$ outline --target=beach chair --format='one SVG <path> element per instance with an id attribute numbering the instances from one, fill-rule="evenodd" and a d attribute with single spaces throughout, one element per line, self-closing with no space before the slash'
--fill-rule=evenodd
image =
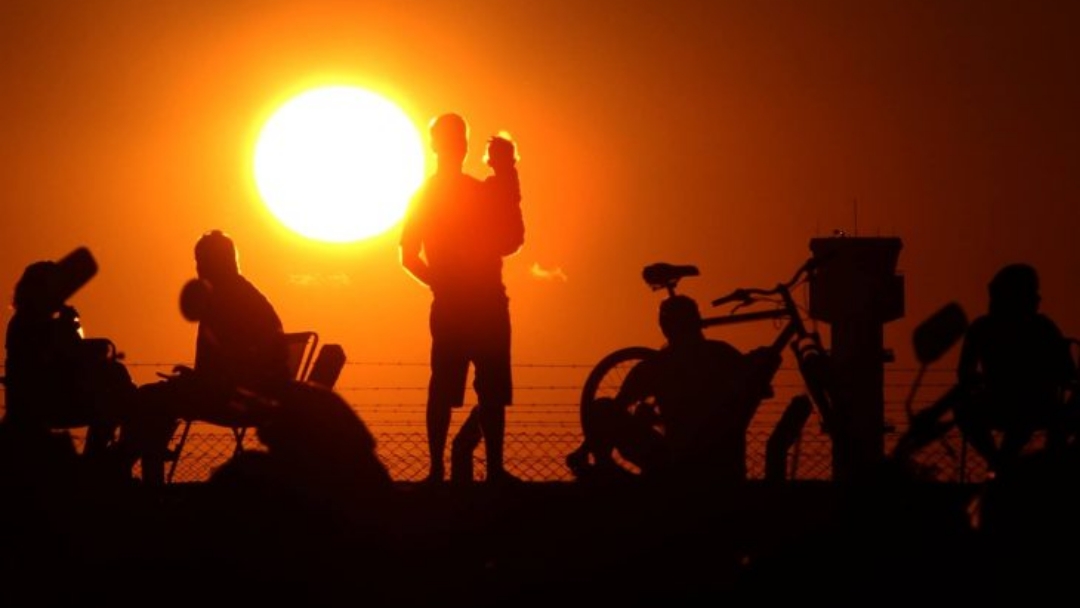
<path id="1" fill-rule="evenodd" d="M 296 380 L 302 382 L 307 381 L 308 375 L 312 368 L 315 354 L 318 348 L 319 336 L 315 331 L 299 331 L 285 334 L 288 347 L 288 362 L 292 377 Z M 174 448 L 170 450 L 167 460 L 169 467 L 166 477 L 166 483 L 172 483 L 176 469 L 182 456 L 194 419 L 183 419 L 181 434 Z M 250 426 L 240 426 L 231 429 L 234 439 L 234 455 L 243 451 L 245 438 Z"/>

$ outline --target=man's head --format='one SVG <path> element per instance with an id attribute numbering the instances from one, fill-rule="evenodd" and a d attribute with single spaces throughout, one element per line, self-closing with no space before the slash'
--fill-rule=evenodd
<path id="1" fill-rule="evenodd" d="M 199 277 L 212 283 L 223 278 L 239 275 L 238 254 L 231 238 L 218 229 L 202 234 L 195 247 L 196 270 Z"/>
<path id="2" fill-rule="evenodd" d="M 1039 279 L 1036 269 L 1031 265 L 1022 263 L 1008 264 L 999 270 L 988 285 L 990 304 L 990 312 L 994 313 L 1015 314 L 1033 314 L 1038 310 L 1041 297 L 1039 293 Z"/>
<path id="3" fill-rule="evenodd" d="M 467 155 L 469 130 L 467 122 L 462 116 L 452 113 L 446 113 L 433 118 L 429 126 L 430 144 L 433 151 L 438 157 L 440 166 L 449 167 L 461 167 Z"/>
<path id="4" fill-rule="evenodd" d="M 662 332 L 670 344 L 675 344 L 698 339 L 704 336 L 701 324 L 702 318 L 696 301 L 688 296 L 680 295 L 674 295 L 664 300 L 660 305 L 659 322 Z"/>

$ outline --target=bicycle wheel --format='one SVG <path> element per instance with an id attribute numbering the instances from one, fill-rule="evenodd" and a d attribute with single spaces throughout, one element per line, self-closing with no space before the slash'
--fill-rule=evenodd
<path id="1" fill-rule="evenodd" d="M 583 406 L 600 397 L 614 397 L 617 393 L 630 369 L 643 360 L 656 354 L 658 349 L 642 346 L 632 346 L 616 350 L 604 357 L 596 364 L 587 377 L 582 390 L 580 402 Z"/>
<path id="2" fill-rule="evenodd" d="M 655 355 L 658 351 L 654 348 L 641 346 L 623 347 L 610 353 L 599 361 L 590 372 L 586 379 L 581 393 L 580 412 L 582 428 L 585 429 L 585 410 L 598 398 L 613 397 L 617 394 L 630 370 L 640 362 Z M 579 449 L 568 458 L 568 464 L 576 476 L 580 476 L 589 462 L 590 454 Z M 635 474 L 639 473 L 637 467 L 626 461 L 616 449 L 613 455 L 617 464 L 629 473 Z"/>

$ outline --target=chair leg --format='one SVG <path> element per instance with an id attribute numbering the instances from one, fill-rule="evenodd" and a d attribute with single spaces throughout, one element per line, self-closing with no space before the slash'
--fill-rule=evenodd
<path id="1" fill-rule="evenodd" d="M 170 455 L 170 465 L 166 477 L 166 483 L 171 485 L 177 467 L 181 457 L 192 422 L 188 419 L 184 424 L 180 439 Z"/>
<path id="2" fill-rule="evenodd" d="M 233 433 L 235 441 L 234 451 L 233 455 L 236 456 L 244 451 L 243 445 L 247 430 L 247 427 L 233 428 Z"/>

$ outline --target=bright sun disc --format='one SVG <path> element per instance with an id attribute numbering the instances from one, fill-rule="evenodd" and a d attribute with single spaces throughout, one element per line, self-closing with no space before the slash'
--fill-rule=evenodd
<path id="1" fill-rule="evenodd" d="M 336 86 L 311 90 L 292 99 L 275 112 L 262 129 L 255 147 L 254 172 L 256 185 L 265 203 L 276 218 L 297 233 L 320 241 L 353 242 L 382 233 L 399 221 L 404 214 L 411 196 L 423 179 L 424 155 L 421 137 L 415 126 L 400 108 L 383 97 L 356 87 Z"/>

